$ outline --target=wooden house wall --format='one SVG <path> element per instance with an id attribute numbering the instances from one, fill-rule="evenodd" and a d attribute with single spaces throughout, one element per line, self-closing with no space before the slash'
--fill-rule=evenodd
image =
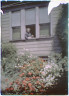
<path id="1" fill-rule="evenodd" d="M 6 13 L 2 15 L 1 18 L 1 39 L 2 43 L 4 43 L 9 42 L 10 38 L 10 25 L 9 18 L 10 20 L 9 15 L 9 13 Z"/>
<path id="2" fill-rule="evenodd" d="M 23 52 L 23 48 L 24 48 L 30 52 L 31 53 L 38 56 L 47 56 L 51 54 L 53 52 L 61 52 L 61 47 L 59 43 L 59 41 L 56 35 L 55 31 L 56 27 L 59 17 L 62 7 L 61 5 L 58 7 L 53 9 L 51 13 L 51 19 L 50 17 L 51 21 L 51 29 L 50 29 L 52 33 L 52 38 L 51 39 L 47 39 L 40 41 L 42 40 L 36 41 L 37 40 L 33 41 L 23 42 L 24 41 L 18 42 L 11 42 L 16 46 L 17 50 L 18 55 L 19 54 L 23 54 L 24 50 Z M 2 15 L 1 23 L 2 27 L 2 33 L 1 31 L 2 35 L 1 33 L 2 40 L 2 43 L 5 43 L 10 41 L 10 19 L 9 15 L 10 17 L 9 13 L 4 13 L 6 14 Z"/>

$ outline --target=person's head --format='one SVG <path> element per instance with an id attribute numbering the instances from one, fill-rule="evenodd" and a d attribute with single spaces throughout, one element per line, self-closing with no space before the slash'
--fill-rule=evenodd
<path id="1" fill-rule="evenodd" d="M 30 32 L 30 28 L 26 28 L 26 31 L 29 32 Z"/>

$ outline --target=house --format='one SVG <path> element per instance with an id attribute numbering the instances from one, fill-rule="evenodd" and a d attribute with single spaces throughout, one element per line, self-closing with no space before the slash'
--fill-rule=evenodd
<path id="1" fill-rule="evenodd" d="M 55 31 L 56 30 L 56 26 L 59 18 L 60 16 L 61 11 L 62 13 L 62 5 L 58 6 L 58 7 L 53 9 L 50 14 L 49 16 L 48 13 L 48 7 L 49 1 L 37 1 L 39 2 L 31 1 L 27 1 L 19 2 L 17 1 L 13 2 L 15 1 L 11 1 L 5 2 L 3 0 L 2 5 L 2 9 L 4 13 L 1 17 L 1 24 L 2 26 L 1 31 L 2 43 L 6 43 L 9 42 L 13 43 L 16 47 L 17 49 L 17 53 L 19 54 L 23 54 L 24 51 L 23 48 L 28 49 L 30 53 L 34 54 L 34 55 L 43 57 L 44 56 L 48 56 L 54 52 L 59 53 L 57 52 L 61 52 L 61 47 Z M 31 38 L 26 40 L 25 37 L 27 27 L 28 28 L 30 28 L 30 31 L 34 38 Z"/>

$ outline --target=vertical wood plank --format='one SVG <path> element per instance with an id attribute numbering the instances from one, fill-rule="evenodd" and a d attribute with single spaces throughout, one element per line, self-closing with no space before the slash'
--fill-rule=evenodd
<path id="1" fill-rule="evenodd" d="M 24 40 L 25 38 L 26 29 L 25 24 L 25 9 L 21 10 L 21 39 Z"/>
<path id="2" fill-rule="evenodd" d="M 53 33 L 53 27 L 52 16 L 52 12 L 51 10 L 50 17 L 50 32 L 51 38 L 54 34 Z"/>
<path id="3" fill-rule="evenodd" d="M 9 15 L 9 26 L 10 30 L 9 28 L 10 32 L 9 30 L 10 34 L 10 42 L 12 39 L 12 30 L 11 23 L 12 25 L 11 14 L 12 14 L 10 10 Z"/>
<path id="4" fill-rule="evenodd" d="M 36 7 L 36 38 L 39 38 L 39 7 Z"/>

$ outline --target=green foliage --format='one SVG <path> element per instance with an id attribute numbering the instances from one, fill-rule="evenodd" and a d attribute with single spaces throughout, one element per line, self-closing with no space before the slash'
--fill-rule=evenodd
<path id="1" fill-rule="evenodd" d="M 9 74 L 10 76 L 11 72 L 15 72 L 11 70 L 15 69 L 14 68 L 14 67 L 16 60 L 16 56 L 17 58 L 16 53 L 16 49 L 14 45 L 9 43 L 5 43 L 7 44 L 2 44 L 2 61 L 1 59 L 2 63 L 2 68 L 5 73 L 9 73 L 7 75 Z M 9 70 L 9 68 L 10 68 L 10 69 Z"/>
<path id="2" fill-rule="evenodd" d="M 60 42 L 62 49 L 62 54 L 63 56 L 67 56 L 68 51 L 67 53 L 68 48 L 67 50 L 68 46 L 67 48 L 68 44 L 68 4 L 63 4 L 62 9 L 62 13 L 61 11 L 60 17 L 57 24 L 56 31 L 57 34 L 60 41 Z"/>
<path id="3" fill-rule="evenodd" d="M 68 61 L 67 63 L 68 60 L 66 56 L 65 56 L 63 59 L 61 54 L 60 54 L 55 54 L 57 53 L 54 54 L 48 58 L 48 62 L 46 65 L 45 62 L 43 66 L 45 67 L 42 69 L 41 70 L 42 75 L 43 73 L 42 77 L 46 87 L 47 87 L 57 84 L 56 80 L 57 82 L 61 76 L 62 78 L 63 73 L 65 73 L 68 69 L 67 70 L 68 66 Z"/>
<path id="4" fill-rule="evenodd" d="M 16 49 L 14 45 L 10 43 L 5 43 L 7 44 L 2 44 L 2 57 L 7 58 L 11 56 L 12 58 L 15 54 L 16 56 Z"/>
<path id="5" fill-rule="evenodd" d="M 47 88 L 51 87 L 56 84 L 58 80 L 58 79 L 64 74 L 62 73 L 66 71 L 66 67 L 65 67 L 67 63 L 67 57 L 61 58 L 63 57 L 59 54 L 54 54 L 54 55 L 49 57 L 47 61 L 45 61 L 41 58 L 35 57 L 34 56 L 30 54 L 25 51 L 24 55 L 22 56 L 17 56 L 19 57 L 14 56 L 14 58 L 2 58 L 2 64 L 3 65 L 4 62 L 5 64 L 4 63 L 5 67 L 5 71 L 3 67 L 2 65 L 2 80 L 1 84 L 2 84 L 1 88 L 2 86 L 1 90 L 2 88 L 2 93 L 7 95 L 11 94 L 22 95 L 26 94 L 28 95 L 31 94 L 29 95 L 37 94 L 35 95 L 42 94 L 45 92 L 46 93 Z"/>
<path id="6" fill-rule="evenodd" d="M 30 52 L 25 52 L 23 56 L 19 56 L 13 55 L 12 57 L 12 55 L 8 57 L 6 54 L 7 57 L 2 57 L 2 68 L 6 75 L 9 76 L 13 76 L 19 69 L 20 71 L 19 67 L 17 69 L 16 66 L 21 66 L 22 66 L 26 64 L 28 65 L 28 64 L 34 60 L 36 60 L 36 57 L 33 56 L 28 53 Z M 11 54 L 12 54 L 12 53 L 11 52 Z M 12 70 L 13 70 L 13 71 L 12 72 Z"/>
<path id="7" fill-rule="evenodd" d="M 62 54 L 56 53 L 55 53 L 50 56 L 50 57 L 52 61 L 53 61 L 55 57 L 55 63 L 59 65 L 59 69 L 62 65 L 62 67 L 64 71 L 68 71 L 68 57 L 66 56 L 65 55 L 63 59 Z"/>

